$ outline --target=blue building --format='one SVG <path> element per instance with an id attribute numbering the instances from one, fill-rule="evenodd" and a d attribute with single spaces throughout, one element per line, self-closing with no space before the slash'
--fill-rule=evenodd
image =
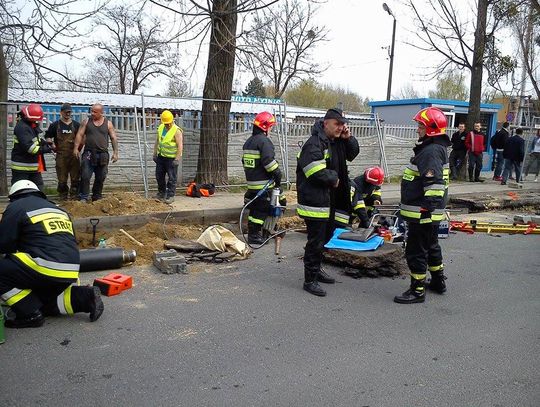
<path id="1" fill-rule="evenodd" d="M 413 116 L 421 109 L 429 107 L 436 107 L 442 110 L 448 119 L 448 128 L 457 128 L 459 123 L 466 123 L 468 113 L 469 103 L 465 101 L 450 100 L 426 98 L 419 98 L 417 99 L 409 99 L 385 101 L 376 101 L 368 102 L 372 113 L 377 114 L 380 119 L 387 123 L 402 125 L 415 125 L 412 121 Z M 489 145 L 489 140 L 495 133 L 497 129 L 497 118 L 498 112 L 503 106 L 499 104 L 480 104 L 480 121 L 482 124 L 482 130 L 486 135 L 486 143 L 489 153 L 484 155 L 483 170 L 490 170 L 493 157 L 493 153 Z"/>

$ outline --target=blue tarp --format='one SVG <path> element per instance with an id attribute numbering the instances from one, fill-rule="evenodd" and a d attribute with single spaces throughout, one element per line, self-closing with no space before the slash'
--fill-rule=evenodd
<path id="1" fill-rule="evenodd" d="M 373 236 L 365 242 L 361 242 L 339 239 L 339 236 L 343 233 L 349 231 L 345 229 L 337 228 L 329 242 L 325 246 L 325 248 L 330 249 L 343 249 L 357 251 L 364 251 L 375 250 L 379 247 L 384 244 L 384 239 L 379 236 Z"/>

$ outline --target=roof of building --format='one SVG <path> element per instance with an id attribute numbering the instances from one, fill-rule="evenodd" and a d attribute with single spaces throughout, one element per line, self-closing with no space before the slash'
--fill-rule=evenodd
<path id="1" fill-rule="evenodd" d="M 442 99 L 428 98 L 417 98 L 415 99 L 407 99 L 384 101 L 372 101 L 368 103 L 369 106 L 374 107 L 388 106 L 407 105 L 429 105 L 433 106 L 442 105 L 446 107 L 458 106 L 461 107 L 469 107 L 469 101 L 463 101 Z M 503 106 L 500 104 L 491 104 L 481 103 L 480 106 L 482 109 L 489 110 L 499 110 Z"/>
<path id="2" fill-rule="evenodd" d="M 142 108 L 144 104 L 145 109 L 195 111 L 201 111 L 203 98 L 185 98 L 154 96 L 101 93 L 51 90 L 8 88 L 8 102 L 23 103 L 58 104 L 69 103 L 75 106 L 90 106 L 96 102 L 110 108 Z M 231 113 L 240 113 L 255 114 L 266 110 L 271 111 L 275 114 L 286 109 L 287 118 L 306 117 L 323 117 L 326 111 L 325 109 L 319 109 L 286 105 L 277 103 L 264 103 L 242 102 L 232 101 L 231 106 Z M 371 114 L 348 114 L 347 117 L 357 119 L 372 119 Z"/>

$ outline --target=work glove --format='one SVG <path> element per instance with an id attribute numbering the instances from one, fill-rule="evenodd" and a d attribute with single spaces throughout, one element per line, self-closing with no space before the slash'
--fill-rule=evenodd
<path id="1" fill-rule="evenodd" d="M 174 160 L 173 161 L 173 165 L 175 166 L 179 166 L 180 162 L 181 161 L 176 159 Z"/>
<path id="2" fill-rule="evenodd" d="M 52 152 L 52 148 L 51 147 L 47 142 L 46 140 L 42 139 L 40 141 L 40 149 L 42 153 L 48 153 Z"/>
<path id="3" fill-rule="evenodd" d="M 153 155 L 153 159 L 154 163 L 156 163 L 157 165 L 158 159 L 157 155 Z"/>

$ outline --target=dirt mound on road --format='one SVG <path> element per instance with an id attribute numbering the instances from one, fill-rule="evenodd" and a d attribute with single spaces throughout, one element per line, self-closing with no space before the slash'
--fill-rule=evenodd
<path id="1" fill-rule="evenodd" d="M 66 210 L 75 218 L 80 218 L 94 216 L 142 214 L 152 212 L 166 212 L 170 210 L 170 206 L 156 199 L 147 199 L 140 195 L 128 191 L 123 193 L 115 193 L 108 195 L 102 199 L 94 202 L 85 203 L 77 201 L 65 201 L 59 205 Z"/>

